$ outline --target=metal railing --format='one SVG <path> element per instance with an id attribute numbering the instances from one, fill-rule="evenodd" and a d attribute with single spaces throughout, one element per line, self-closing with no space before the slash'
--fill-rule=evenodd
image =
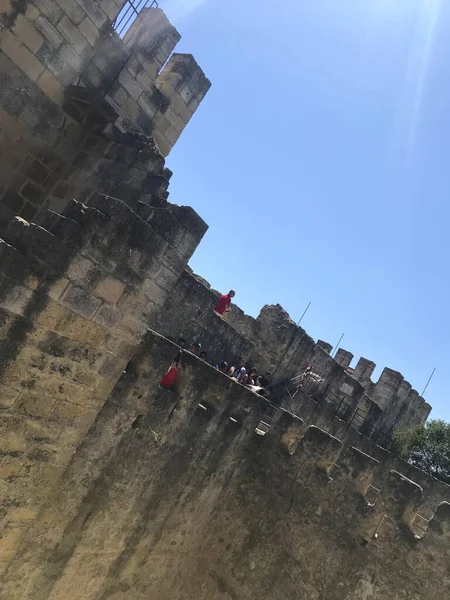
<path id="1" fill-rule="evenodd" d="M 316 370 L 311 370 L 307 375 L 303 375 L 293 378 L 286 388 L 287 394 L 283 402 L 287 409 L 297 416 L 302 417 L 302 411 L 296 398 L 296 393 L 300 390 L 315 402 L 314 412 L 326 409 L 330 419 L 338 418 L 347 424 L 347 428 L 353 427 L 375 444 L 392 451 L 393 445 L 391 433 L 371 423 L 366 411 L 354 406 L 344 394 L 330 385 L 325 376 Z"/>
<path id="2" fill-rule="evenodd" d="M 113 28 L 120 37 L 123 37 L 134 22 L 143 8 L 158 8 L 160 4 L 155 0 L 127 0 L 117 16 L 112 23 Z"/>

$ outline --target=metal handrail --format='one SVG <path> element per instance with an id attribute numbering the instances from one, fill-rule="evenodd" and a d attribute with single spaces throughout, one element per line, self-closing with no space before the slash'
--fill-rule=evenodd
<path id="1" fill-rule="evenodd" d="M 112 27 L 121 38 L 124 35 L 137 17 L 142 9 L 147 8 L 158 8 L 160 4 L 155 0 L 127 0 L 117 16 L 112 23 Z"/>

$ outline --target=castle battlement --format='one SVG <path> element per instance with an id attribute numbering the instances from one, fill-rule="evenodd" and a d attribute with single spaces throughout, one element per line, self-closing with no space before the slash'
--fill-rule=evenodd
<path id="1" fill-rule="evenodd" d="M 363 357 L 359 360 L 355 369 L 349 368 L 354 354 L 340 348 L 333 359 L 330 354 L 332 346 L 321 340 L 316 344 L 311 336 L 294 322 L 280 305 L 265 305 L 256 319 L 247 315 L 235 304 L 225 322 L 214 317 L 208 309 L 216 303 L 218 293 L 202 278 L 185 270 L 176 287 L 176 292 L 166 302 L 164 315 L 149 324 L 174 339 L 181 336 L 191 340 L 201 341 L 216 361 L 234 361 L 237 356 L 243 355 L 249 366 L 256 366 L 261 372 L 268 370 L 273 374 L 275 384 L 280 383 L 282 391 L 290 379 L 300 375 L 307 365 L 311 365 L 319 377 L 319 383 L 314 388 L 314 396 L 320 395 L 325 403 L 330 393 L 338 405 L 344 397 L 349 412 L 358 409 L 358 427 L 368 435 L 375 429 L 382 432 L 387 442 L 395 427 L 405 427 L 424 422 L 431 411 L 431 407 L 396 370 L 385 368 L 375 384 L 370 380 L 376 365 Z"/>

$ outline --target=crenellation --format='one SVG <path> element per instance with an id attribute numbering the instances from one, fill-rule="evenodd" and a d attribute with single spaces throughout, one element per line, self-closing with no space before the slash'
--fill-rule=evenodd
<path id="1" fill-rule="evenodd" d="M 334 357 L 334 360 L 341 366 L 345 369 L 347 369 L 350 365 L 353 359 L 353 354 L 341 348 L 339 348 L 336 353 Z"/>
<path id="2" fill-rule="evenodd" d="M 430 411 L 429 405 L 406 393 L 410 386 L 398 372 L 386 368 L 376 385 L 370 379 L 376 364 L 363 358 L 359 360 L 355 369 L 349 368 L 352 353 L 339 349 L 335 361 L 321 343 L 315 343 L 302 328 L 296 326 L 287 313 L 279 306 L 264 306 L 256 320 L 246 315 L 235 305 L 226 320 L 233 328 L 234 347 L 240 347 L 243 337 L 253 343 L 252 350 L 247 356 L 248 366 L 255 365 L 262 371 L 269 370 L 274 376 L 274 383 L 279 385 L 278 390 L 281 394 L 286 393 L 285 383 L 292 377 L 299 377 L 307 365 L 312 366 L 315 377 L 307 381 L 308 393 L 318 401 L 327 402 L 330 396 L 336 405 L 340 405 L 339 416 L 351 420 L 353 410 L 358 409 L 358 418 L 353 421 L 360 431 L 373 438 L 379 443 L 387 443 L 394 427 L 424 422 Z M 204 279 L 186 271 L 178 281 L 176 297 L 169 299 L 164 310 L 171 315 L 170 323 L 159 320 L 158 325 L 163 333 L 174 337 L 179 334 L 194 339 L 205 340 L 213 353 L 218 345 L 209 343 L 211 326 L 214 330 L 216 340 L 224 331 L 217 320 L 207 320 L 202 313 L 217 302 L 217 294 Z M 222 340 L 221 348 L 226 348 L 229 341 Z M 217 361 L 229 358 L 215 355 Z"/>
<path id="3" fill-rule="evenodd" d="M 333 347 L 332 345 L 324 341 L 320 340 L 317 341 L 317 346 L 318 346 L 323 349 L 326 353 L 331 354 Z"/>

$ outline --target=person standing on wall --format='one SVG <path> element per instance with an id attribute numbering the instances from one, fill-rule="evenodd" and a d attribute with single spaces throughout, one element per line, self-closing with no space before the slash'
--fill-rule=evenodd
<path id="1" fill-rule="evenodd" d="M 223 318 L 224 314 L 230 312 L 231 310 L 230 306 L 232 299 L 235 295 L 235 290 L 230 290 L 228 294 L 222 295 L 214 307 L 213 312 L 220 317 Z"/>

